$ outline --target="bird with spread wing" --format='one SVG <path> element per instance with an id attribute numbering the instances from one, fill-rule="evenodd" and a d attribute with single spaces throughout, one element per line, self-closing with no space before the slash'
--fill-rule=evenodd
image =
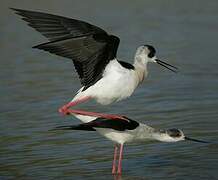
<path id="1" fill-rule="evenodd" d="M 119 61 L 116 55 L 120 40 L 117 36 L 111 35 L 102 29 L 83 21 L 64 17 L 40 12 L 10 8 L 20 15 L 24 21 L 28 22 L 28 25 L 36 30 L 46 37 L 50 41 L 33 47 L 42 50 L 47 51 L 53 54 L 71 59 L 79 76 L 82 86 L 72 101 L 63 106 L 59 110 L 59 112 L 64 114 L 75 113 L 79 113 L 82 115 L 100 115 L 103 117 L 117 118 L 117 116 L 72 109 L 69 108 L 80 103 L 85 102 L 91 99 L 95 99 L 99 103 L 103 105 L 107 105 L 130 97 L 134 91 L 147 75 L 148 74 L 147 65 L 150 62 L 157 63 L 174 72 L 177 72 L 177 68 L 156 58 L 156 51 L 154 47 L 150 45 L 143 45 L 139 47 L 136 52 L 133 65 L 123 61 Z"/>

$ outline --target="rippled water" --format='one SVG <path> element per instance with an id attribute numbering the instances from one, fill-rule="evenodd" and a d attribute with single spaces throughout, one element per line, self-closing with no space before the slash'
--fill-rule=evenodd
<path id="1" fill-rule="evenodd" d="M 62 117 L 57 113 L 57 109 L 72 98 L 80 85 L 71 61 L 60 57 L 36 50 L 31 49 L 31 46 L 47 41 L 41 35 L 30 28 L 9 10 L 8 7 L 16 7 L 43 11 L 67 16 L 85 20 L 100 26 L 121 38 L 119 57 L 131 62 L 137 46 L 143 44 L 153 44 L 158 52 L 158 57 L 180 68 L 180 73 L 174 74 L 156 65 L 149 65 L 150 75 L 129 99 L 112 105 L 103 107 L 93 102 L 81 105 L 82 108 L 101 112 L 116 113 L 122 114 L 157 128 L 169 128 L 174 127 L 183 129 L 186 134 L 192 137 L 214 142 L 214 144 L 207 145 L 189 142 L 183 142 L 172 144 L 156 142 L 138 145 L 134 144 L 125 146 L 125 153 L 123 163 L 123 176 L 119 179 L 218 179 L 218 147 L 217 143 L 218 131 L 218 38 L 218 2 L 214 0 L 208 1 L 171 1 L 153 0 L 139 1 L 114 1 L 105 2 L 98 0 L 86 1 L 82 0 L 78 1 L 59 0 L 33 1 L 28 0 L 18 1 L 12 0 L 1 2 L 0 10 L 0 29 L 1 83 L 0 94 L 1 98 L 0 131 L 0 179 L 115 179 L 110 173 L 113 149 L 112 143 L 94 132 L 48 132 L 54 127 L 68 124 L 79 123 L 79 121 L 70 117 Z"/>

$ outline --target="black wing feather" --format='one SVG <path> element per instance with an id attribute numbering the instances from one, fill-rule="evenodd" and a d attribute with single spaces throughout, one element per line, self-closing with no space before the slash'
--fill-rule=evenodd
<path id="1" fill-rule="evenodd" d="M 118 131 L 133 130 L 139 126 L 139 123 L 135 121 L 128 118 L 122 119 L 111 119 L 101 118 L 97 118 L 97 119 L 87 123 L 84 123 L 90 127 L 97 128 L 106 128 L 113 129 Z"/>
<path id="2" fill-rule="evenodd" d="M 24 10 L 14 8 L 10 8 L 13 10 L 19 15 L 23 17 L 22 19 L 27 22 L 28 22 L 28 25 L 32 27 L 49 39 L 51 41 L 60 40 L 58 39 L 69 37 L 67 38 L 73 37 L 82 36 L 95 33 L 106 33 L 105 31 L 100 28 L 97 27 L 83 21 L 78 20 L 50 14 L 47 13 Z"/>
<path id="3" fill-rule="evenodd" d="M 78 20 L 67 18 L 60 16 L 44 13 L 31 11 L 12 8 L 17 14 L 22 16 L 22 19 L 28 22 L 28 25 L 32 27 L 38 31 L 50 40 L 50 42 L 44 43 L 33 47 L 64 57 L 72 59 L 76 70 L 80 77 L 81 83 L 84 87 L 83 90 L 87 89 L 101 78 L 103 71 L 110 60 L 114 59 L 116 55 L 119 44 L 119 38 L 115 36 L 109 35 L 103 30 L 100 28 L 85 22 Z"/>
<path id="4" fill-rule="evenodd" d="M 66 126 L 62 126 L 55 128 L 57 129 L 64 130 L 68 129 L 69 130 L 83 130 L 94 131 L 96 127 L 97 128 L 106 128 L 115 130 L 119 131 L 132 130 L 136 129 L 139 125 L 139 123 L 135 121 L 128 118 L 122 119 L 110 119 L 102 118 L 98 118 L 94 120 L 87 123 L 79 124 L 80 125 Z"/>
<path id="5" fill-rule="evenodd" d="M 87 126 L 83 124 L 79 124 L 81 125 L 77 125 L 65 126 L 61 126 L 57 127 L 54 129 L 52 130 L 79 130 L 92 131 L 96 131 L 94 128 Z"/>

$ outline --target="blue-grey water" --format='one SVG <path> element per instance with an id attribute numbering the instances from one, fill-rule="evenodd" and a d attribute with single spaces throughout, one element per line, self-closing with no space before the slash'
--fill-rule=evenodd
<path id="1" fill-rule="evenodd" d="M 71 99 L 79 88 L 80 83 L 70 60 L 30 48 L 47 40 L 38 33 L 29 27 L 7 7 L 14 7 L 42 11 L 80 19 L 93 23 L 120 37 L 121 43 L 119 48 L 118 57 L 131 63 L 137 46 L 144 44 L 153 44 L 156 48 L 158 57 L 180 68 L 180 72 L 175 74 L 155 64 L 149 64 L 149 76 L 129 99 L 109 106 L 101 106 L 93 102 L 87 103 L 80 106 L 82 108 L 99 112 L 122 114 L 157 128 L 170 128 L 174 127 L 183 129 L 187 136 L 213 142 L 212 144 L 201 144 L 192 142 L 166 143 L 153 142 L 141 144 L 126 145 L 124 154 L 122 179 L 218 179 L 218 40 L 218 1 L 195 0 L 191 1 L 185 0 L 138 0 L 134 1 L 130 0 L 121 1 L 113 0 L 108 1 L 94 0 L 90 1 L 80 0 L 40 0 L 36 1 L 30 0 L 2 0 L 0 8 L 0 83 L 1 110 L 0 119 L 0 179 L 84 179 L 115 179 L 111 174 L 111 165 L 113 149 L 112 143 L 94 132 L 54 132 L 48 131 L 57 126 L 80 123 L 78 119 L 59 115 L 57 109 Z"/>

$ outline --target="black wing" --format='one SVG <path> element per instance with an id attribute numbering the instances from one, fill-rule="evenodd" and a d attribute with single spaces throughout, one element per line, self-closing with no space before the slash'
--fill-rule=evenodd
<path id="1" fill-rule="evenodd" d="M 109 62 L 111 60 L 115 58 L 119 44 L 119 38 L 112 35 L 108 35 L 105 31 L 100 28 L 85 22 L 60 16 L 53 15 L 45 13 L 17 9 L 11 8 L 19 15 L 21 15 L 23 20 L 28 22 L 28 25 L 32 27 L 38 31 L 50 40 L 50 42 L 38 45 L 33 48 L 41 49 L 60 56 L 72 59 L 75 67 L 80 78 L 82 86 L 85 86 L 83 90 L 87 89 L 89 87 L 99 80 L 105 67 Z"/>
<path id="2" fill-rule="evenodd" d="M 102 118 L 98 118 L 90 122 L 77 125 L 69 126 L 61 126 L 56 128 L 56 129 L 61 130 L 82 130 L 91 131 L 95 131 L 95 128 L 107 128 L 119 131 L 132 130 L 136 129 L 139 125 L 139 123 L 133 120 L 127 118 L 125 119 L 110 119 Z"/>

